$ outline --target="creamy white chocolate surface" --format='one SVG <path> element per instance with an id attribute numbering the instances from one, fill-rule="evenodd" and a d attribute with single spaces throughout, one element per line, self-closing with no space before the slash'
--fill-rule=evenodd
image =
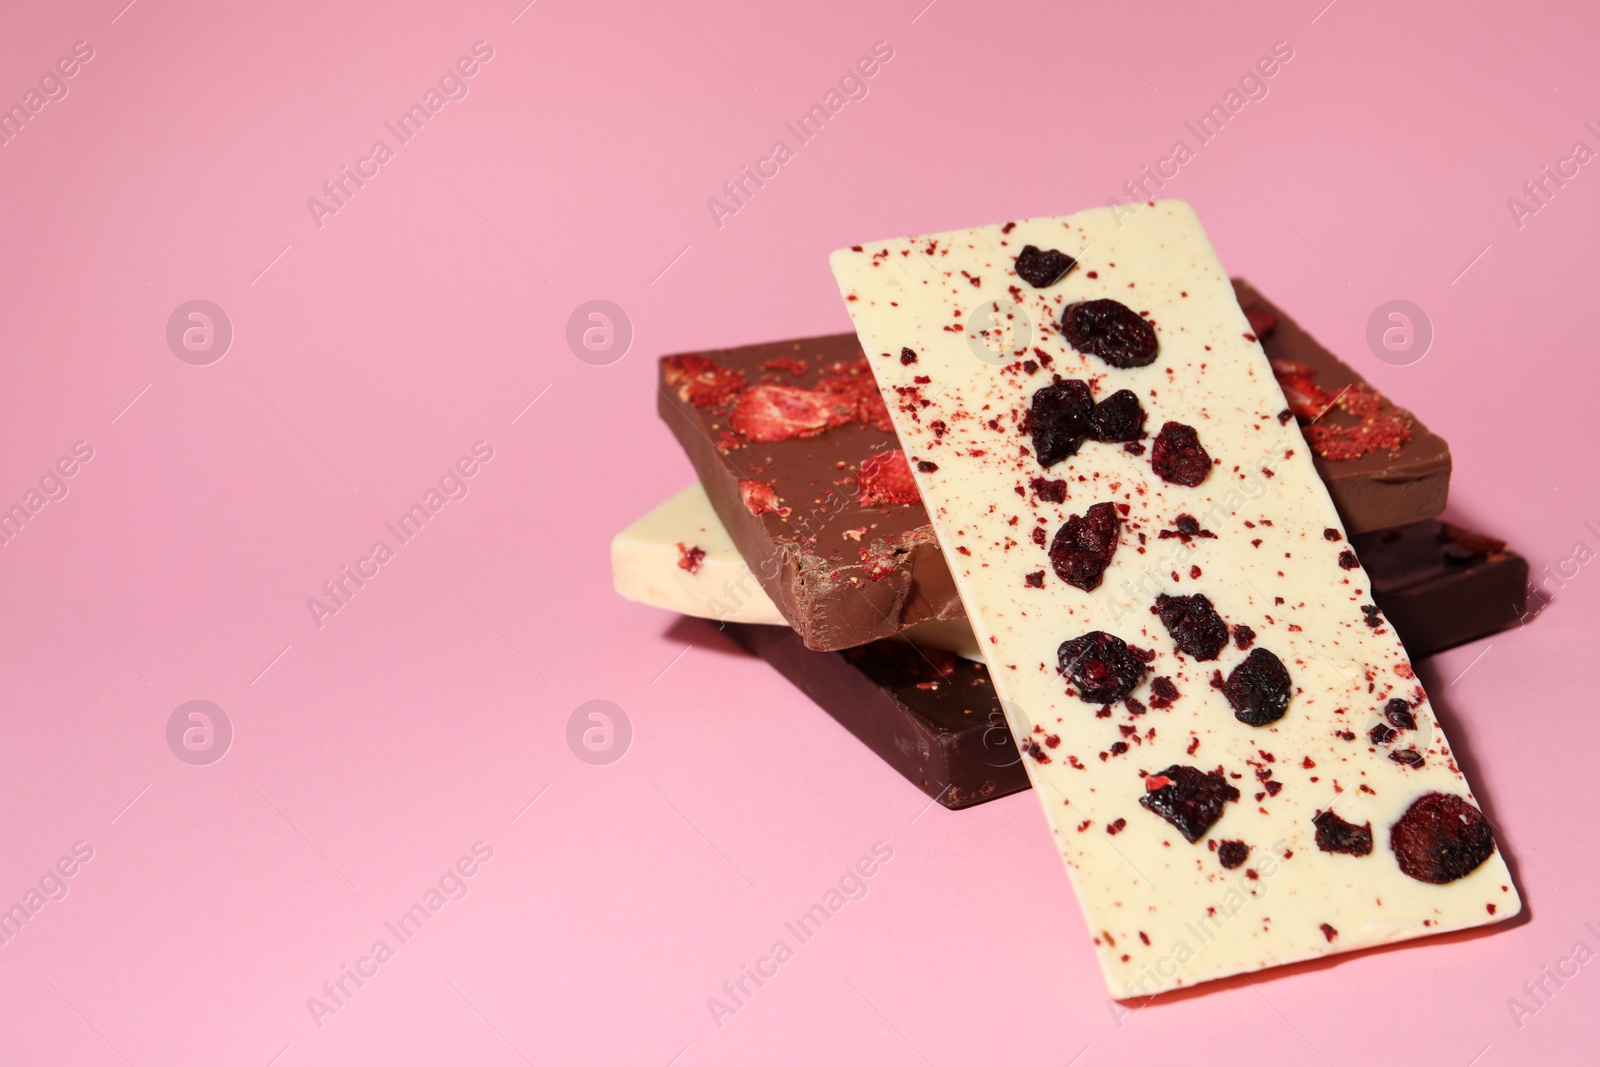
<path id="1" fill-rule="evenodd" d="M 1109 989 L 1117 998 L 1150 994 L 1242 972 L 1498 921 L 1520 912 L 1520 901 L 1499 851 L 1458 881 L 1431 885 L 1403 874 L 1390 845 L 1390 827 L 1425 793 L 1471 796 L 1400 643 L 1381 616 L 1368 625 L 1369 586 L 1364 570 L 1340 565 L 1349 542 L 1294 419 L 1279 420 L 1286 403 L 1204 231 L 1187 204 L 1167 200 L 1118 219 L 1110 209 L 870 244 L 833 253 L 831 263 L 993 676 L 1089 927 Z M 1159 594 L 1205 594 L 1228 625 L 1247 625 L 1289 670 L 1293 693 L 1283 718 L 1267 726 L 1246 726 L 1211 682 L 1215 670 L 1226 678 L 1248 653 L 1230 642 L 1213 662 L 1183 655 L 1151 606 Z M 1143 455 L 1089 439 L 1073 457 L 1042 470 L 1018 422 L 1053 373 L 1090 382 L 1097 400 L 1123 388 L 1135 391 L 1147 414 Z M 1101 297 L 1121 301 L 1154 325 L 1160 352 L 1149 366 L 1121 370 L 1072 349 L 1058 332 L 1064 306 Z M 1130 703 L 1086 704 L 1058 671 L 1058 645 L 1097 629 L 1155 654 Z M 1140 802 L 1147 780 L 1171 764 L 1222 772 L 1241 795 L 1194 844 Z M 1103 500 L 1126 507 L 1119 544 L 1100 587 L 1088 593 L 1056 577 L 1046 547 L 1066 519 Z M 1199 486 L 1170 485 L 1152 472 L 1152 438 L 1168 419 L 1192 426 L 1215 463 Z M 1025 314 L 1030 348 L 997 358 L 969 329 L 970 314 L 991 300 L 1008 300 Z M 1373 850 L 1363 857 L 1318 850 L 1312 818 L 1324 809 L 1372 829 Z M 1037 289 L 1016 275 L 1014 258 L 1029 244 L 1075 256 L 1078 265 L 1053 285 Z M 1383 745 L 1368 738 L 1387 700 L 1412 700 L 1416 726 Z M 1214 538 L 1159 538 L 1181 513 L 1193 516 Z M 1241 841 L 1251 849 L 1242 867 L 1225 870 L 1210 843 Z M 1066 503 L 1041 501 L 1030 479 L 1066 479 Z M 1152 679 L 1169 678 L 1181 695 L 1167 708 L 1151 706 Z M 1408 746 L 1424 757 L 1417 769 L 1389 759 Z M 1024 324 L 1014 314 L 1003 322 L 1013 338 Z"/>
<path id="2" fill-rule="evenodd" d="M 615 590 L 626 599 L 682 614 L 722 621 L 779 625 L 789 625 L 750 570 L 715 513 L 700 483 L 695 482 L 666 500 L 617 535 L 612 541 L 611 558 Z M 930 620 L 907 629 L 903 635 L 917 645 L 950 651 L 980 663 L 983 658 L 965 620 Z M 679 564 L 686 561 L 685 549 L 700 549 L 693 572 Z"/>

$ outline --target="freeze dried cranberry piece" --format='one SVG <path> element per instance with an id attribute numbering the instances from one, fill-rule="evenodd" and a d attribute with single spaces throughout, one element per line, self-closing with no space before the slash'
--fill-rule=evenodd
<path id="1" fill-rule="evenodd" d="M 1156 676 L 1151 683 L 1151 693 L 1150 706 L 1159 709 L 1168 708 L 1182 695 L 1168 676 Z"/>
<path id="2" fill-rule="evenodd" d="M 1042 477 L 1033 477 L 1029 483 L 1041 502 L 1062 503 L 1066 500 L 1068 488 L 1067 481 L 1060 479 L 1049 479 Z"/>
<path id="3" fill-rule="evenodd" d="M 1121 389 L 1104 398 L 1095 404 L 1090 416 L 1090 428 L 1095 439 L 1102 442 L 1129 442 L 1137 440 L 1143 435 L 1145 413 L 1136 394 L 1127 389 Z"/>
<path id="4" fill-rule="evenodd" d="M 1119 540 L 1121 521 L 1114 504 L 1103 502 L 1091 506 L 1084 514 L 1069 517 L 1056 534 L 1048 551 L 1055 573 L 1067 583 L 1086 591 L 1092 591 L 1101 584 L 1103 573 L 1113 558 Z"/>
<path id="5" fill-rule="evenodd" d="M 1236 645 L 1240 650 L 1248 649 L 1254 642 L 1256 635 L 1252 628 L 1244 624 L 1237 624 L 1232 629 L 1233 638 Z"/>
<path id="6" fill-rule="evenodd" d="M 1320 923 L 1320 928 L 1327 942 L 1331 942 L 1335 940 L 1338 935 L 1337 929 L 1327 922 Z"/>
<path id="7" fill-rule="evenodd" d="M 1475 806 L 1458 795 L 1431 792 L 1416 800 L 1390 830 L 1390 846 L 1403 873 L 1417 880 L 1433 884 L 1445 884 L 1465 876 L 1482 864 L 1495 850 L 1493 835 L 1487 820 Z"/>
<path id="8" fill-rule="evenodd" d="M 1052 249 L 1042 250 L 1031 244 L 1025 246 L 1015 260 L 1015 267 L 1017 274 L 1035 288 L 1044 288 L 1054 284 L 1076 265 L 1076 260 L 1062 252 Z"/>
<path id="9" fill-rule="evenodd" d="M 1069 379 L 1042 388 L 1033 393 L 1028 422 L 1038 463 L 1047 468 L 1073 455 L 1091 432 L 1090 417 L 1094 406 L 1090 386 L 1081 380 Z"/>
<path id="10" fill-rule="evenodd" d="M 1221 816 L 1226 802 L 1239 800 L 1240 792 L 1219 773 L 1202 771 L 1192 766 L 1173 765 L 1146 780 L 1147 792 L 1138 799 L 1141 806 L 1167 820 L 1191 843 L 1196 842 Z M 1155 790 L 1148 787 L 1161 782 Z"/>
<path id="11" fill-rule="evenodd" d="M 1060 670 L 1077 687 L 1079 699 L 1092 704 L 1108 704 L 1124 698 L 1139 684 L 1146 670 L 1145 664 L 1131 652 L 1122 639 L 1102 631 L 1093 631 L 1062 643 L 1057 651 Z"/>
<path id="12" fill-rule="evenodd" d="M 1234 840 L 1225 840 L 1220 843 L 1217 850 L 1219 863 L 1226 869 L 1236 869 L 1246 862 L 1251 848 L 1242 841 Z"/>
<path id="13" fill-rule="evenodd" d="M 856 417 L 858 403 L 855 397 L 833 391 L 772 384 L 758 384 L 740 395 L 729 418 L 730 428 L 752 442 L 774 442 L 814 436 L 830 428 L 846 424 Z"/>
<path id="14" fill-rule="evenodd" d="M 1325 852 L 1364 856 L 1371 853 L 1373 845 L 1371 826 L 1370 822 L 1360 825 L 1350 823 L 1329 810 L 1318 813 L 1313 820 L 1316 829 L 1315 838 L 1318 848 Z"/>
<path id="15" fill-rule="evenodd" d="M 1178 648 L 1197 660 L 1204 661 L 1214 660 L 1228 642 L 1228 627 L 1205 595 L 1197 594 L 1173 597 L 1160 593 L 1155 600 L 1156 611 Z"/>
<path id="16" fill-rule="evenodd" d="M 707 552 L 698 546 L 689 546 L 680 542 L 676 544 L 679 552 L 678 567 L 692 574 L 698 574 Z"/>
<path id="17" fill-rule="evenodd" d="M 1371 728 L 1368 735 L 1371 742 L 1376 745 L 1386 745 L 1397 735 L 1398 731 L 1382 722 Z"/>
<path id="18" fill-rule="evenodd" d="M 745 388 L 748 381 L 742 372 L 722 365 L 698 353 L 663 357 L 661 363 L 664 382 L 678 393 L 680 400 L 701 408 L 720 404 Z"/>
<path id="19" fill-rule="evenodd" d="M 1212 464 L 1211 458 L 1199 442 L 1197 433 L 1192 427 L 1168 420 L 1153 442 L 1151 457 L 1153 471 L 1167 482 L 1191 487 L 1199 485 L 1209 474 Z"/>
<path id="20" fill-rule="evenodd" d="M 875 454 L 861 463 L 860 470 L 858 504 L 865 508 L 916 503 L 920 498 L 903 450 L 896 449 Z"/>
<path id="21" fill-rule="evenodd" d="M 1111 299 L 1098 299 L 1068 305 L 1063 312 L 1061 330 L 1064 337 L 1076 351 L 1097 356 L 1113 367 L 1128 368 L 1148 365 L 1157 357 L 1158 343 L 1154 328 L 1144 319 L 1121 302 Z"/>
<path id="22" fill-rule="evenodd" d="M 1221 689 L 1239 721 L 1252 726 L 1264 726 L 1283 718 L 1290 699 L 1290 676 L 1280 659 L 1266 648 L 1257 646 L 1230 674 Z"/>
<path id="23" fill-rule="evenodd" d="M 1399 698 L 1393 698 L 1385 704 L 1384 715 L 1396 729 L 1414 730 L 1416 726 L 1415 719 L 1408 702 Z"/>
<path id="24" fill-rule="evenodd" d="M 1423 756 L 1415 749 L 1410 747 L 1390 752 L 1389 759 L 1396 763 L 1414 768 L 1422 767 L 1425 761 Z"/>
<path id="25" fill-rule="evenodd" d="M 1347 570 L 1355 568 L 1359 566 L 1359 561 L 1354 552 L 1347 548 L 1340 552 L 1337 562 L 1340 567 Z"/>

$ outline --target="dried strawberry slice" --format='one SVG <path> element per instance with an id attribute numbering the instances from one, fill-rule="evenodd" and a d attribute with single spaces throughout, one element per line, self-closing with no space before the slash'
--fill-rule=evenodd
<path id="1" fill-rule="evenodd" d="M 1097 356 L 1113 367 L 1128 368 L 1144 366 L 1153 362 L 1158 354 L 1158 341 L 1153 326 L 1129 307 L 1113 299 L 1099 299 L 1067 305 L 1060 324 L 1063 336 L 1076 351 Z"/>
<path id="2" fill-rule="evenodd" d="M 903 450 L 897 449 L 875 454 L 860 464 L 858 504 L 865 508 L 916 503 L 920 497 Z"/>
<path id="3" fill-rule="evenodd" d="M 1104 704 L 1117 701 L 1128 695 L 1141 681 L 1146 669 L 1145 663 L 1133 653 L 1122 639 L 1102 631 L 1093 631 L 1062 643 L 1058 650 L 1059 671 L 1068 677 L 1076 688 L 1080 699 L 1091 704 Z"/>
<path id="4" fill-rule="evenodd" d="M 1474 805 L 1457 795 L 1432 792 L 1417 799 L 1391 828 L 1390 845 L 1403 873 L 1417 880 L 1433 884 L 1444 884 L 1462 878 L 1480 866 L 1496 849 L 1489 822 Z"/>
<path id="5" fill-rule="evenodd" d="M 1091 506 L 1084 515 L 1071 515 L 1054 537 L 1048 552 L 1055 572 L 1063 581 L 1086 591 L 1092 591 L 1101 584 L 1103 573 L 1113 558 L 1119 540 L 1121 523 L 1114 504 L 1104 501 Z"/>
<path id="6" fill-rule="evenodd" d="M 1317 372 L 1307 365 L 1285 359 L 1275 358 L 1270 361 L 1273 372 L 1288 401 L 1290 409 L 1297 418 L 1309 421 L 1320 417 L 1332 402 L 1334 397 L 1321 388 L 1317 381 Z"/>
<path id="7" fill-rule="evenodd" d="M 1139 797 L 1140 805 L 1168 821 L 1191 843 L 1195 843 L 1221 818 L 1226 802 L 1239 800 L 1240 792 L 1219 773 L 1202 771 L 1192 766 L 1172 765 L 1159 772 L 1159 777 L 1168 780 L 1166 784 Z"/>
<path id="8" fill-rule="evenodd" d="M 1076 265 L 1076 260 L 1062 252 L 1052 249 L 1042 250 L 1031 244 L 1025 246 L 1015 260 L 1015 267 L 1017 274 L 1035 288 L 1044 288 L 1054 284 Z"/>
<path id="9" fill-rule="evenodd" d="M 664 380 L 668 386 L 675 389 L 680 399 L 696 407 L 708 407 L 724 402 L 745 388 L 747 380 L 742 372 L 722 365 L 698 353 L 663 357 L 661 363 Z"/>
<path id="10" fill-rule="evenodd" d="M 750 441 L 773 442 L 813 436 L 854 420 L 859 405 L 855 398 L 837 392 L 774 384 L 758 384 L 739 395 L 729 420 L 732 429 Z"/>

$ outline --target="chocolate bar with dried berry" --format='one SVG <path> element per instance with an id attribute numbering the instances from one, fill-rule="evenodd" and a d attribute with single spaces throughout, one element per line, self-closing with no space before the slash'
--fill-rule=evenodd
<path id="1" fill-rule="evenodd" d="M 1272 364 L 1273 370 L 1312 450 L 1314 463 L 1351 535 L 1433 519 L 1445 509 L 1451 466 L 1449 446 L 1412 415 L 1381 396 L 1353 370 L 1242 279 L 1233 279 L 1235 294 Z"/>
<path id="2" fill-rule="evenodd" d="M 659 411 L 690 457 L 715 511 L 762 586 L 809 648 L 825 651 L 864 645 L 928 620 L 961 618 L 962 607 L 890 425 L 888 415 L 854 334 L 668 356 L 662 358 Z"/>
<path id="3" fill-rule="evenodd" d="M 690 457 L 715 510 L 764 588 L 810 649 L 833 651 L 888 637 L 922 621 L 962 618 L 964 613 L 854 333 L 663 357 L 659 411 Z M 1353 371 L 1241 279 L 1234 288 L 1289 394 L 1290 408 L 1300 414 L 1320 472 L 1350 531 L 1359 533 L 1432 518 L 1443 510 L 1450 471 L 1449 446 L 1408 413 L 1382 399 Z"/>
<path id="4" fill-rule="evenodd" d="M 834 653 L 811 653 L 787 626 L 731 623 L 726 627 L 737 642 L 769 663 L 897 772 L 948 809 L 962 809 L 1030 788 L 986 667 L 937 649 L 917 649 L 900 639 Z M 1511 627 L 1523 616 L 1528 563 L 1495 540 L 1432 520 L 1356 537 L 1352 542 L 1373 582 L 1373 599 L 1416 660 Z"/>

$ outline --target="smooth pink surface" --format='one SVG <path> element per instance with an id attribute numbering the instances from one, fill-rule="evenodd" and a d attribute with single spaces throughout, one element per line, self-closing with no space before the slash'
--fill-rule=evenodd
<path id="1" fill-rule="evenodd" d="M 18 99 L 79 39 L 95 56 L 0 154 L 0 502 L 10 505 L 80 439 L 95 455 L 0 554 L 0 905 L 17 901 L 80 840 L 94 855 L 0 952 L 0 1064 L 1095 1063 L 1542 1063 L 1586 1057 L 1600 964 L 1583 966 L 1540 1004 L 1522 991 L 1582 942 L 1598 950 L 1594 686 L 1600 567 L 1580 565 L 1529 627 L 1440 656 L 1423 673 L 1514 863 L 1531 918 L 1502 930 L 1260 977 L 1126 1013 L 1108 1003 L 1077 911 L 1030 794 L 951 814 L 927 802 L 782 680 L 710 629 L 619 600 L 609 589 L 609 536 L 693 475 L 653 410 L 655 355 L 848 328 L 824 257 L 843 243 L 1100 205 L 1157 158 L 1280 39 L 1295 56 L 1164 191 L 1195 203 L 1230 270 L 1248 277 L 1454 444 L 1453 516 L 1509 538 L 1540 569 L 1600 543 L 1592 314 L 1600 165 L 1589 164 L 1519 229 L 1505 202 L 1581 139 L 1600 149 L 1595 6 L 1470 0 L 1202 5 L 898 3 L 729 4 L 718 0 L 424 4 L 102 2 L 11 5 L 0 40 L 0 102 Z M 320 629 L 305 604 L 480 439 L 495 450 L 468 488 Z M 882 39 L 893 61 L 741 211 L 715 225 L 705 203 Z M 706 1002 L 880 840 L 895 858 L 737 1014 L 714 1024 Z M 306 203 L 480 39 L 494 59 L 338 213 L 315 224 Z M 480 840 L 494 858 L 320 1028 L 306 1005 L 398 917 Z M 1387 367 L 1366 351 L 1367 316 L 1393 297 L 1425 307 L 1437 338 L 1421 363 Z M 225 759 L 199 768 L 175 759 L 164 734 L 173 708 L 198 697 L 223 706 L 237 731 Z M 167 316 L 193 297 L 222 305 L 236 334 L 220 363 L 191 367 L 166 348 Z M 625 307 L 636 337 L 620 363 L 588 366 L 566 347 L 568 314 L 596 297 Z M 620 763 L 587 766 L 566 745 L 568 715 L 596 697 L 624 707 L 635 735 Z"/>

